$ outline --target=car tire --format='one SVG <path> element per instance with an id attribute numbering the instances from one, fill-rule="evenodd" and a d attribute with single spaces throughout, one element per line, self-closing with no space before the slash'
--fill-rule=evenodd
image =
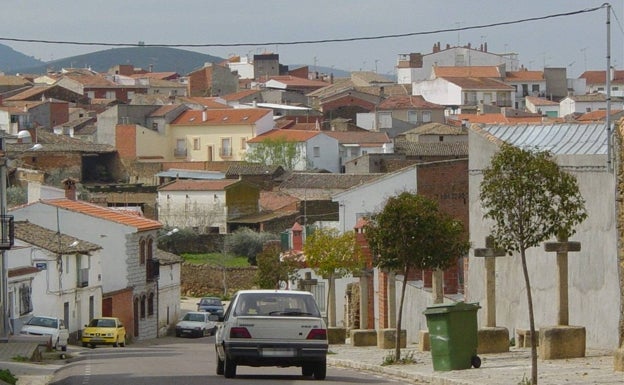
<path id="1" fill-rule="evenodd" d="M 315 364 L 314 365 L 314 379 L 317 380 L 324 380 L 326 377 L 326 368 L 327 370 L 326 361 L 324 360 Z"/>
<path id="2" fill-rule="evenodd" d="M 216 373 L 218 375 L 223 375 L 224 373 L 224 361 L 220 359 L 218 354 L 216 354 L 217 358 Z"/>
<path id="3" fill-rule="evenodd" d="M 302 367 L 302 376 L 307 377 L 312 376 L 314 373 L 314 366 L 310 364 L 304 364 Z"/>
<path id="4" fill-rule="evenodd" d="M 234 378 L 236 375 L 236 363 L 234 362 L 226 356 L 224 362 L 224 374 L 225 378 Z"/>
<path id="5" fill-rule="evenodd" d="M 125 347 L 126 345 L 125 336 L 120 343 L 119 343 L 121 347 Z"/>
<path id="6" fill-rule="evenodd" d="M 96 344 L 90 344 L 90 346 L 93 350 L 94 349 L 96 348 Z"/>
<path id="7" fill-rule="evenodd" d="M 85 348 L 89 345 L 87 343 L 83 342 L 82 343 L 82 347 L 86 347 Z"/>
<path id="8" fill-rule="evenodd" d="M 118 346 L 119 348 L 119 344 L 118 339 L 113 343 L 113 347 L 117 348 Z"/>
<path id="9" fill-rule="evenodd" d="M 65 346 L 61 346 L 61 350 L 64 352 L 67 351 L 67 345 L 63 345 Z"/>

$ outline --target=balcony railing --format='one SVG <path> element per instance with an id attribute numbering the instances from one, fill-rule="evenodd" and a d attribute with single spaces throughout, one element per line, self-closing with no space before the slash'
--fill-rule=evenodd
<path id="1" fill-rule="evenodd" d="M 0 231 L 0 250 L 7 250 L 11 248 L 14 244 L 14 236 L 15 232 L 14 221 L 14 217 L 11 215 L 0 215 L 0 222 L 1 226 Z"/>

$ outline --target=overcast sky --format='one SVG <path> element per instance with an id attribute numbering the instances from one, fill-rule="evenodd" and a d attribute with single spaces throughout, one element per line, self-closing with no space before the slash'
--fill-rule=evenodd
<path id="1" fill-rule="evenodd" d="M 250 55 L 267 52 L 278 53 L 282 64 L 309 64 L 347 70 L 375 70 L 381 74 L 394 74 L 398 55 L 413 52 L 430 53 L 434 43 L 440 42 L 442 47 L 471 44 L 473 48 L 487 42 L 488 51 L 494 53 L 515 52 L 524 66 L 534 70 L 549 67 L 568 67 L 568 76 L 576 77 L 585 70 L 602 70 L 606 68 L 607 44 L 606 9 L 566 16 L 492 27 L 448 32 L 428 32 L 514 21 L 585 10 L 601 6 L 604 0 L 529 0 L 517 1 L 495 0 L 240 0 L 108 0 L 104 1 L 82 0 L 4 0 L 0 17 L 0 42 L 30 56 L 46 61 L 107 49 L 112 47 L 15 42 L 2 39 L 22 39 L 83 42 L 88 43 L 170 44 L 189 45 L 295 42 L 310 40 L 342 39 L 420 33 L 414 36 L 360 41 L 291 45 L 270 44 L 258 46 L 181 48 L 227 58 L 232 55 Z M 624 69 L 624 6 L 622 0 L 612 2 L 611 29 L 611 64 L 619 69 Z"/>

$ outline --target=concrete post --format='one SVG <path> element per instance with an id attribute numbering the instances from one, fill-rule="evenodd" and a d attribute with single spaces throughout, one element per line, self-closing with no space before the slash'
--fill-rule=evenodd
<path id="1" fill-rule="evenodd" d="M 368 329 L 368 274 L 362 274 L 359 279 L 360 285 L 360 329 Z"/>

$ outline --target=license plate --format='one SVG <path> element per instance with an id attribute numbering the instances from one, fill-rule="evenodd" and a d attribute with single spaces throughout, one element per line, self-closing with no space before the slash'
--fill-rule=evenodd
<path id="1" fill-rule="evenodd" d="M 294 357 L 295 355 L 295 351 L 294 349 L 290 349 L 268 348 L 264 348 L 262 351 L 262 356 L 267 357 Z"/>

